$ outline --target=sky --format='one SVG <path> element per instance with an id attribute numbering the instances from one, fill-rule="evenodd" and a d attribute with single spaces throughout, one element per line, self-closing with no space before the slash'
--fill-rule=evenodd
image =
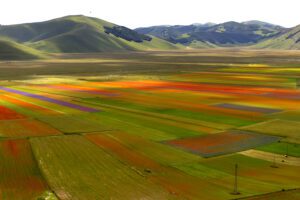
<path id="1" fill-rule="evenodd" d="M 204 23 L 209 22 L 220 23 L 228 21 L 235 21 L 239 22 L 251 20 L 257 20 L 264 21 L 280 25 L 286 27 L 292 27 L 300 24 L 300 11 L 299 13 L 300 4 L 300 0 L 146 0 L 54 0 L 1 0 L 0 13 L 0 24 L 4 25 L 43 21 L 68 15 L 74 15 L 81 14 L 98 18 L 131 28 L 143 27 L 157 25 L 186 25 L 194 23 Z"/>

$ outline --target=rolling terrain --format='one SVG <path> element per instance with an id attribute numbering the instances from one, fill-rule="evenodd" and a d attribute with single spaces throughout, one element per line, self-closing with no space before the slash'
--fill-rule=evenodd
<path id="1" fill-rule="evenodd" d="M 47 56 L 46 55 L 39 51 L 29 47 L 15 42 L 7 39 L 0 39 L 0 60 L 29 60 L 45 58 Z"/>
<path id="2" fill-rule="evenodd" d="M 253 48 L 270 49 L 275 49 L 298 50 L 300 49 L 300 26 L 296 26 L 287 32 L 286 33 L 274 38 L 269 39 L 265 41 L 259 43 L 253 46 Z"/>
<path id="3" fill-rule="evenodd" d="M 263 40 L 267 38 L 274 37 L 283 33 L 286 29 L 282 27 L 275 25 L 263 22 L 257 21 L 251 21 L 240 23 L 235 22 L 227 22 L 220 24 L 196 24 L 184 26 L 156 26 L 152 27 L 140 28 L 135 29 L 138 33 L 152 35 L 166 40 L 173 43 L 178 43 L 189 46 L 194 47 L 210 47 L 223 46 L 244 45 L 256 43 Z"/>
<path id="4" fill-rule="evenodd" d="M 180 46 L 172 44 L 164 40 L 154 37 L 145 36 L 125 27 L 116 25 L 114 24 L 100 19 L 88 17 L 80 15 L 68 16 L 44 22 L 14 25 L 2 26 L 0 28 L 0 37 L 7 37 L 17 42 L 41 51 L 55 53 L 83 53 L 92 52 L 140 50 L 153 50 L 157 49 L 164 50 L 178 49 Z"/>
<path id="5" fill-rule="evenodd" d="M 41 59 L 61 53 L 88 53 L 111 52 L 142 51 L 167 51 L 190 50 L 202 48 L 208 49 L 214 48 L 250 46 L 251 48 L 264 49 L 299 49 L 298 27 L 290 29 L 260 21 L 251 21 L 239 23 L 235 22 L 227 22 L 220 24 L 212 24 L 214 23 L 170 26 L 158 26 L 142 28 L 138 28 L 134 30 L 99 19 L 80 15 L 73 15 L 42 22 L 12 25 L 4 25 L 0 26 L 0 60 Z"/>

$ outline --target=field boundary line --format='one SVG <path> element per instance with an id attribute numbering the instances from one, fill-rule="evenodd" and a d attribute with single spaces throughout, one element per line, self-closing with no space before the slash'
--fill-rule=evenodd
<path id="1" fill-rule="evenodd" d="M 285 155 L 277 154 L 263 151 L 257 150 L 252 150 L 243 151 L 238 153 L 249 157 L 261 159 L 266 161 L 273 162 L 275 157 L 275 160 L 277 160 L 277 164 L 289 165 L 294 166 L 300 166 L 300 158 L 291 156 L 286 157 Z"/>
<path id="2" fill-rule="evenodd" d="M 218 131 L 223 131 L 227 129 L 225 127 L 224 129 L 216 128 L 214 127 L 213 123 L 202 121 L 198 120 L 197 122 L 193 121 L 191 122 L 180 118 L 176 119 L 171 116 L 169 117 L 165 115 L 161 114 L 152 113 L 138 110 L 132 109 L 127 109 L 115 106 L 100 104 L 90 102 L 86 102 L 81 100 L 74 100 L 75 102 L 79 102 L 89 104 L 96 106 L 98 106 L 110 109 L 114 109 L 127 112 L 134 113 L 132 114 L 144 115 L 148 117 L 160 118 L 164 120 L 172 121 L 176 122 L 183 123 L 196 126 L 202 126 L 208 128 L 216 129 Z M 230 127 L 230 125 L 228 125 L 228 130 Z M 204 123 L 202 125 L 201 121 L 202 122 Z M 198 122 L 200 123 L 197 123 Z"/>
<path id="3" fill-rule="evenodd" d="M 295 191 L 299 190 L 300 192 L 300 188 L 292 188 L 294 189 L 289 189 L 278 191 L 271 192 L 263 194 L 253 195 L 254 196 L 243 197 L 231 199 L 232 200 L 245 200 L 258 197 L 263 197 L 269 195 L 280 193 Z"/>
<path id="4" fill-rule="evenodd" d="M 237 129 L 241 129 L 244 130 L 246 128 L 250 128 L 255 126 L 260 125 L 271 122 L 280 120 L 278 119 L 271 119 L 269 120 L 265 120 L 267 121 L 260 122 L 253 124 L 245 126 L 240 127 Z"/>
<path id="5" fill-rule="evenodd" d="M 54 194 L 57 199 L 59 199 L 57 194 L 56 193 L 51 187 L 49 183 L 49 181 L 46 177 L 45 173 L 44 172 L 41 168 L 39 163 L 36 157 L 35 151 L 34 151 L 31 143 L 30 138 L 27 138 L 27 140 L 29 144 L 33 159 L 35 163 L 38 168 L 40 173 L 44 180 L 47 184 L 48 189 Z"/>

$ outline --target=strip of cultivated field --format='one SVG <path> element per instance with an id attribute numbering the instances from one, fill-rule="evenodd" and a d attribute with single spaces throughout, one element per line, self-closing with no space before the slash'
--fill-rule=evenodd
<path id="1" fill-rule="evenodd" d="M 232 153 L 254 148 L 268 144 L 273 143 L 281 139 L 278 137 L 260 134 L 244 131 L 232 130 L 225 132 L 211 135 L 196 137 L 168 141 L 165 143 L 176 147 L 181 148 L 192 153 L 199 154 L 205 157 L 210 157 Z"/>
<path id="2" fill-rule="evenodd" d="M 98 110 L 91 108 L 79 105 L 78 105 L 68 102 L 56 99 L 51 98 L 44 96 L 30 93 L 18 90 L 17 90 L 10 88 L 0 86 L 0 90 L 7 91 L 5 92 L 10 92 L 16 94 L 22 95 L 28 97 L 29 97 L 40 100 L 56 104 L 67 107 L 78 110 L 86 112 L 97 112 Z"/>
<path id="3" fill-rule="evenodd" d="M 141 173 L 146 174 L 150 177 L 152 181 L 165 187 L 179 195 L 190 197 L 192 199 L 201 199 L 201 198 L 218 200 L 219 199 L 231 199 L 232 197 L 228 191 L 231 191 L 232 187 L 232 181 L 234 180 L 233 171 L 228 171 L 207 167 L 205 163 L 205 159 L 197 158 L 197 156 L 178 150 L 162 144 L 149 141 L 139 137 L 122 132 L 111 132 L 106 134 L 103 133 L 99 134 L 87 135 L 86 137 L 93 142 L 119 158 L 125 162 L 128 163 L 141 171 Z M 269 182 L 260 181 L 249 177 L 240 177 L 240 181 L 239 186 L 243 196 L 247 196 L 255 194 L 261 194 L 279 190 L 280 188 L 279 184 L 273 184 Z M 256 186 L 260 184 L 260 188 Z"/>
<path id="4" fill-rule="evenodd" d="M 6 120 L 0 121 L 0 137 L 6 137 L 10 138 L 19 137 L 24 138 L 30 136 L 41 136 L 54 135 L 58 135 L 62 133 L 59 131 L 44 123 L 35 120 L 29 119 L 21 119 L 19 120 Z"/>
<path id="5" fill-rule="evenodd" d="M 0 167 L 0 200 L 22 200 L 37 199 L 45 193 L 49 189 L 45 181 L 40 173 L 39 169 L 32 154 L 30 145 L 27 140 L 12 140 L 8 141 L 0 141 L 0 158 L 1 162 Z"/>
<path id="6" fill-rule="evenodd" d="M 167 199 L 171 199 L 168 193 L 161 188 L 147 180 L 147 178 L 138 173 L 133 169 L 113 157 L 100 148 L 90 142 L 83 137 L 79 136 L 60 136 L 62 137 L 35 138 L 30 140 L 35 156 L 38 161 L 39 166 L 51 188 L 61 200 L 92 199 Z"/>
<path id="7" fill-rule="evenodd" d="M 290 156 L 286 157 L 285 155 L 281 155 L 267 152 L 256 150 L 247 150 L 249 151 L 240 152 L 240 154 L 255 158 L 261 159 L 264 160 L 271 162 L 275 162 L 274 164 L 276 165 L 276 162 L 281 164 L 296 166 L 300 166 L 300 158 L 292 157 Z"/>

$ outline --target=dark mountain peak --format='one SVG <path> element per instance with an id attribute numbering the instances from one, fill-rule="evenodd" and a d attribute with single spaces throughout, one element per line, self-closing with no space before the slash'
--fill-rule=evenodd
<path id="1" fill-rule="evenodd" d="M 227 21 L 229 22 L 225 22 L 218 25 L 230 26 L 237 25 L 241 25 L 241 24 L 235 21 Z"/>
<path id="2" fill-rule="evenodd" d="M 285 29 L 285 28 L 279 25 L 277 25 L 270 23 L 257 20 L 252 20 L 248 21 L 242 22 L 242 24 L 249 25 L 254 25 L 267 28 L 270 28 L 279 29 L 277 30 L 281 29 Z"/>
<path id="3" fill-rule="evenodd" d="M 234 21 L 230 21 L 228 22 L 222 23 L 208 28 L 207 31 L 212 32 L 243 32 L 247 30 L 252 29 L 250 27 L 241 23 L 239 23 Z"/>

